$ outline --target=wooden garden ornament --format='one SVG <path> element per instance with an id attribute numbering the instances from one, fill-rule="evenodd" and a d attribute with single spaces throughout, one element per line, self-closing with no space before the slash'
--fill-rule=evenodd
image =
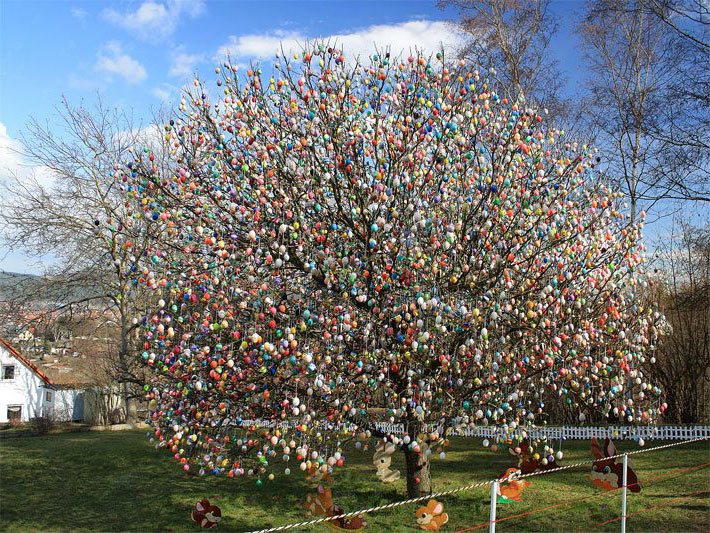
<path id="1" fill-rule="evenodd" d="M 416 512 L 416 519 L 417 523 L 422 530 L 435 531 L 439 531 L 440 527 L 448 522 L 449 515 L 443 512 L 443 504 L 433 499 L 432 499 L 427 502 L 426 506 L 418 508 Z"/>
<path id="2" fill-rule="evenodd" d="M 524 479 L 515 479 L 516 476 L 521 474 L 521 470 L 517 468 L 508 468 L 500 478 L 501 481 L 498 486 L 498 497 L 497 502 L 502 503 L 519 502 L 522 500 L 521 495 L 523 490 L 531 486 L 530 482 Z"/>
<path id="3" fill-rule="evenodd" d="M 376 474 L 379 479 L 385 483 L 391 483 L 399 479 L 401 475 L 399 471 L 391 469 L 392 455 L 396 450 L 395 444 L 388 442 L 386 443 L 377 443 L 376 450 L 373 459 L 373 463 L 377 470 Z"/>
<path id="4" fill-rule="evenodd" d="M 191 514 L 192 520 L 198 524 L 202 528 L 209 529 L 216 528 L 221 519 L 221 511 L 219 507 L 210 504 L 209 500 L 205 498 L 198 502 Z"/>
<path id="5" fill-rule="evenodd" d="M 344 513 L 343 508 L 333 502 L 332 489 L 319 485 L 316 493 L 310 493 L 306 495 L 306 499 L 303 505 L 308 517 L 323 517 L 336 516 Z M 363 515 L 346 518 L 338 518 L 324 523 L 327 527 L 335 531 L 362 531 L 367 524 Z"/>
<path id="6" fill-rule="evenodd" d="M 596 438 L 592 438 L 591 450 L 592 454 L 595 459 L 590 476 L 592 483 L 604 490 L 613 490 L 622 487 L 623 481 L 623 463 L 612 457 L 618 454 L 612 440 L 606 437 L 602 448 Z M 627 479 L 627 485 L 629 491 L 637 493 L 640 492 L 641 488 L 636 474 L 628 460 Z"/>

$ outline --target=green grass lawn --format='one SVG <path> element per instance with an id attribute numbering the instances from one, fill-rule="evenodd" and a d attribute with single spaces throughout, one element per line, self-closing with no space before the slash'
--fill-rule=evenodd
<path id="1" fill-rule="evenodd" d="M 244 531 L 304 520 L 300 504 L 312 488 L 299 470 L 289 477 L 281 476 L 257 489 L 253 480 L 188 476 L 162 451 L 156 451 L 141 432 L 98 432 L 0 439 L 0 530 L 197 531 L 189 517 L 192 506 L 204 496 L 222 508 L 223 519 L 218 529 L 225 531 Z M 628 531 L 710 531 L 710 468 L 687 469 L 710 462 L 710 445 L 705 441 L 633 456 L 633 465 L 643 486 L 641 494 L 629 494 Z M 523 502 L 498 506 L 498 519 L 549 506 L 553 508 L 498 523 L 498 531 L 601 530 L 618 531 L 620 522 L 595 527 L 620 515 L 620 492 L 605 493 L 592 486 L 587 479 L 588 466 L 532 478 L 532 486 L 523 494 Z M 433 459 L 433 489 L 437 491 L 492 478 L 512 465 L 513 458 L 504 449 L 495 454 L 481 447 L 479 438 L 454 440 L 445 460 Z M 349 465 L 337 473 L 333 489 L 334 500 L 348 511 L 405 499 L 404 479 L 392 485 L 381 484 L 374 475 L 370 454 L 353 450 L 348 456 Z M 489 487 L 441 498 L 450 519 L 446 531 L 462 530 L 487 522 Z M 415 531 L 414 504 L 367 516 L 370 531 Z M 588 442 L 565 442 L 563 464 L 591 459 Z M 619 451 L 639 448 L 631 441 L 618 441 Z M 396 457 L 395 466 L 402 469 L 401 457 Z M 648 442 L 646 448 L 660 443 Z"/>

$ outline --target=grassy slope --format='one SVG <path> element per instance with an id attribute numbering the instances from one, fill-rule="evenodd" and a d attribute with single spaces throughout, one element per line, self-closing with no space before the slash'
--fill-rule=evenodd
<path id="1" fill-rule="evenodd" d="M 311 488 L 299 471 L 289 477 L 281 476 L 257 490 L 253 481 L 187 476 L 164 453 L 153 450 L 141 432 L 70 434 L 0 440 L 0 530 L 73 530 L 196 531 L 188 515 L 195 502 L 205 496 L 222 508 L 223 518 L 219 530 L 240 531 L 303 520 L 300 503 Z M 710 462 L 710 446 L 707 441 L 634 456 L 633 464 L 644 487 L 640 495 L 630 494 L 629 514 L 651 506 L 661 506 L 629 518 L 628 531 L 707 531 L 710 527 L 710 503 L 706 494 L 683 498 L 691 493 L 710 490 L 710 468 L 678 474 L 676 470 Z M 499 518 L 554 504 L 569 502 L 556 508 L 499 524 L 499 531 L 587 530 L 620 514 L 620 493 L 602 493 L 587 481 L 588 466 L 532 479 L 532 485 L 524 494 L 524 502 L 499 506 Z M 433 460 L 434 490 L 443 490 L 479 480 L 490 479 L 511 465 L 513 459 L 505 452 L 494 454 L 482 448 L 478 439 L 455 440 L 445 461 Z M 333 490 L 335 501 L 348 511 L 404 498 L 404 480 L 386 486 L 375 479 L 370 452 L 351 452 L 348 467 L 338 472 Z M 447 530 L 463 529 L 487 521 L 489 488 L 459 494 L 442 499 L 450 519 Z M 414 531 L 414 505 L 408 505 L 368 517 L 371 531 Z M 564 443 L 565 464 L 590 459 L 588 443 Z M 621 442 L 618 449 L 637 449 L 636 444 Z M 604 531 L 618 531 L 618 521 L 603 527 Z M 671 476 L 654 482 L 651 478 L 663 475 Z M 394 463 L 401 468 L 401 457 Z"/>

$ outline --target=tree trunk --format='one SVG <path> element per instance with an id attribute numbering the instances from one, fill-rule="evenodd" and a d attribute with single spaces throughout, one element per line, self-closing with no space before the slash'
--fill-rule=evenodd
<path id="1" fill-rule="evenodd" d="M 137 420 L 137 413 L 130 390 L 130 385 L 125 378 L 129 370 L 129 359 L 131 355 L 129 351 L 129 325 L 127 312 L 123 305 L 122 299 L 120 323 L 120 343 L 118 356 L 119 362 L 119 375 L 123 377 L 120 382 L 120 390 L 124 401 L 125 417 L 125 423 L 132 424 Z"/>
<path id="2" fill-rule="evenodd" d="M 134 424 L 137 420 L 137 410 L 129 389 L 129 384 L 124 382 L 121 387 L 121 390 L 124 402 L 125 416 L 125 424 Z"/>
<path id="3" fill-rule="evenodd" d="M 425 448 L 424 443 L 419 443 L 422 448 L 420 454 L 407 448 L 404 449 L 406 470 L 407 494 L 409 498 L 414 498 L 431 492 L 431 481 L 429 457 L 424 452 Z M 410 424 L 408 433 L 412 441 L 416 440 L 419 430 L 419 424 Z"/>

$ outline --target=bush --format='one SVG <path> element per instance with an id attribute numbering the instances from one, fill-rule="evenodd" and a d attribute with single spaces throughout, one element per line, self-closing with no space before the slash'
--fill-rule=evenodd
<path id="1" fill-rule="evenodd" d="M 42 435 L 46 434 L 52 429 L 56 426 L 56 422 L 50 417 L 46 416 L 38 416 L 30 419 L 29 424 L 31 430 L 36 433 Z"/>

